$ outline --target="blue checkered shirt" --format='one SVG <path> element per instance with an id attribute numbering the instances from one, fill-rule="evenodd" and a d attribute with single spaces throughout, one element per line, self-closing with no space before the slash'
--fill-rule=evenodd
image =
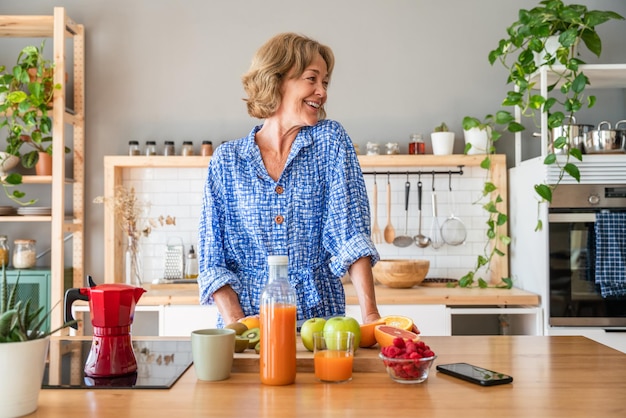
<path id="1" fill-rule="evenodd" d="M 341 278 L 355 261 L 370 255 L 373 264 L 380 258 L 370 238 L 370 219 L 368 198 L 361 170 L 350 138 L 338 122 L 323 119 L 314 126 L 301 128 L 293 144 L 283 172 L 277 182 L 268 175 L 254 136 L 261 126 L 256 126 L 247 137 L 224 143 L 218 147 L 210 162 L 204 192 L 199 229 L 199 290 L 201 304 L 212 303 L 212 293 L 228 284 L 236 292 L 245 315 L 259 314 L 260 295 L 268 278 L 267 255 L 289 255 L 289 280 L 297 295 L 298 319 L 345 314 L 345 297 Z M 217 324 L 224 325 L 221 316 Z"/>

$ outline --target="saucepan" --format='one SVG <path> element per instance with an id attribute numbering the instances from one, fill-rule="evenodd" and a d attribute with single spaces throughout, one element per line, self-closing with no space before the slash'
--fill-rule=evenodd
<path id="1" fill-rule="evenodd" d="M 586 134 L 585 141 L 585 149 L 588 154 L 601 153 L 625 153 L 626 151 L 626 120 L 620 120 L 615 124 L 615 129 L 611 129 L 611 124 L 607 121 L 603 121 L 598 125 L 597 129 L 591 131 Z M 622 129 L 620 125 L 625 125 Z"/>
<path id="2" fill-rule="evenodd" d="M 595 128 L 590 124 L 577 124 L 574 116 L 566 116 L 570 123 L 561 125 L 561 126 L 553 128 L 550 133 L 550 149 L 556 154 L 564 154 L 567 148 L 560 148 L 552 149 L 554 141 L 558 138 L 563 137 L 567 138 L 567 143 L 570 147 L 577 148 L 582 152 L 585 152 L 584 146 L 586 134 Z M 541 133 L 534 133 L 533 136 L 541 136 Z"/>

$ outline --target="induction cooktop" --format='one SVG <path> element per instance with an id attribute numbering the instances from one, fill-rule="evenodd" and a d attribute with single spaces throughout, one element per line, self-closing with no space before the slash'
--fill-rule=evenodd
<path id="1" fill-rule="evenodd" d="M 172 387 L 193 362 L 190 340 L 150 340 L 144 339 L 131 341 L 137 362 L 137 372 L 130 375 L 110 378 L 94 378 L 84 375 L 84 366 L 91 348 L 92 340 L 76 340 L 52 339 L 50 343 L 49 360 L 46 364 L 42 388 L 69 389 L 127 388 L 154 389 L 167 389 Z"/>

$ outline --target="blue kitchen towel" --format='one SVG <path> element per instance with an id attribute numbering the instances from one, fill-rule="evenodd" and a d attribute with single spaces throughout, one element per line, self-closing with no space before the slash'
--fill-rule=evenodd
<path id="1" fill-rule="evenodd" d="M 596 240 L 596 262 L 595 268 L 596 272 L 595 279 L 596 284 L 600 287 L 601 297 L 621 296 L 626 295 L 626 213 L 620 213 L 603 211 L 596 214 L 595 230 Z"/>

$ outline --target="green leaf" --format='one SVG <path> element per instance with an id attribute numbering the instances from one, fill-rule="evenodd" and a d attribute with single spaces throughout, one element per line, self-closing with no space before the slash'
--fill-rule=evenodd
<path id="1" fill-rule="evenodd" d="M 502 213 L 499 213 L 497 217 L 496 225 L 501 226 L 505 224 L 508 220 L 508 216 Z"/>
<path id="2" fill-rule="evenodd" d="M 584 91 L 585 87 L 590 84 L 588 79 L 584 73 L 581 73 L 577 75 L 572 84 L 572 89 L 574 92 L 579 94 Z"/>
<path id="3" fill-rule="evenodd" d="M 568 152 L 569 152 L 570 155 L 580 161 L 582 161 L 582 153 L 580 149 L 576 148 L 570 148 Z"/>
<path id="4" fill-rule="evenodd" d="M 501 279 L 505 286 L 499 285 L 496 287 L 510 289 L 513 287 L 513 282 L 511 278 L 503 278 Z"/>
<path id="5" fill-rule="evenodd" d="M 596 96 L 588 96 L 588 103 L 587 107 L 590 108 L 591 108 L 595 105 L 596 101 Z"/>
<path id="6" fill-rule="evenodd" d="M 575 164 L 571 163 L 566 163 L 562 169 L 578 182 L 580 182 L 580 172 L 578 168 Z"/>
<path id="7" fill-rule="evenodd" d="M 550 165 L 555 163 L 557 158 L 556 159 L 556 155 L 553 153 L 548 153 L 544 159 L 543 164 L 546 165 Z"/>
<path id="8" fill-rule="evenodd" d="M 512 133 L 521 132 L 525 130 L 525 127 L 519 123 L 514 121 L 508 124 L 507 130 Z"/>
<path id="9" fill-rule="evenodd" d="M 497 190 L 497 188 L 494 183 L 487 181 L 484 183 L 483 190 L 483 195 L 486 195 L 491 193 L 496 190 Z"/>
<path id="10" fill-rule="evenodd" d="M 491 159 L 487 156 L 481 161 L 480 166 L 480 167 L 484 169 L 489 170 L 491 166 Z"/>
<path id="11" fill-rule="evenodd" d="M 478 286 L 481 288 L 488 288 L 488 284 L 484 279 L 480 278 L 479 278 L 478 282 Z"/>
<path id="12" fill-rule="evenodd" d="M 581 38 L 588 49 L 599 58 L 601 54 L 602 49 L 602 45 L 601 40 L 599 36 L 595 31 L 589 30 L 584 30 L 581 35 Z"/>
<path id="13" fill-rule="evenodd" d="M 539 184 L 534 186 L 535 191 L 540 197 L 549 202 L 553 201 L 552 200 L 552 191 L 550 187 L 548 185 L 544 184 Z"/>
<path id="14" fill-rule="evenodd" d="M 567 138 L 563 136 L 561 136 L 557 138 L 556 139 L 553 143 L 554 148 L 557 149 L 562 149 L 567 143 Z"/>
<path id="15" fill-rule="evenodd" d="M 469 273 L 462 277 L 461 278 L 459 281 L 459 286 L 462 287 L 467 287 L 472 285 L 473 281 L 473 272 L 469 272 Z"/>
<path id="16" fill-rule="evenodd" d="M 534 230 L 536 232 L 541 231 L 543 228 L 543 224 L 542 220 L 538 219 L 537 222 L 536 226 Z"/>
<path id="17" fill-rule="evenodd" d="M 18 185 L 22 183 L 22 175 L 18 173 L 9 173 L 4 179 L 5 182 L 11 185 Z"/>

